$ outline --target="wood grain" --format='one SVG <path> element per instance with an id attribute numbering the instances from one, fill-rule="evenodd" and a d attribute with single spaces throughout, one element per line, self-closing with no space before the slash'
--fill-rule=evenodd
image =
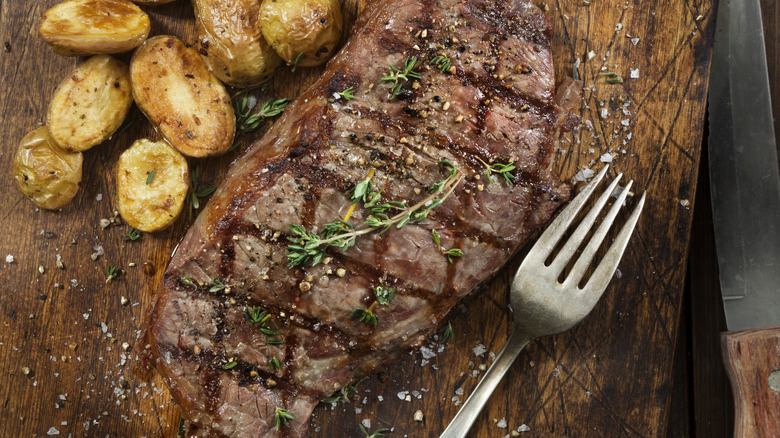
<path id="1" fill-rule="evenodd" d="M 471 432 L 474 437 L 503 436 L 524 424 L 531 430 L 525 436 L 662 436 L 669 412 L 671 374 L 699 160 L 714 19 L 714 0 L 688 0 L 676 2 L 628 2 L 615 0 L 538 3 L 552 20 L 557 77 L 570 75 L 576 58 L 583 60 L 578 70 L 587 87 L 581 115 L 587 122 L 564 143 L 555 166 L 565 180 L 584 168 L 600 168 L 599 158 L 608 153 L 614 158 L 610 176 L 622 171 L 636 182 L 634 191 L 648 190 L 648 204 L 619 272 L 592 315 L 571 332 L 531 343 L 512 369 Z M 156 136 L 136 108 L 131 111 L 131 128 L 85 154 L 85 175 L 80 192 L 71 204 L 57 212 L 39 211 L 15 189 L 10 172 L 13 154 L 23 134 L 41 124 L 55 86 L 79 60 L 55 56 L 36 35 L 41 15 L 56 0 L 1 1 L 0 11 L 0 84 L 0 136 L 5 143 L 0 156 L 0 174 L 7 194 L 0 199 L 0 274 L 5 280 L 0 287 L 0 374 L 0 436 L 43 436 L 54 426 L 62 436 L 174 436 L 179 413 L 157 376 L 146 381 L 134 372 L 135 357 L 122 344 L 135 345 L 156 285 L 173 249 L 193 219 L 185 215 L 169 230 L 127 243 L 120 237 L 129 230 L 123 225 L 100 229 L 99 219 L 112 217 L 115 207 L 113 169 L 119 154 L 137 138 Z M 372 428 L 393 427 L 392 436 L 437 436 L 477 382 L 483 365 L 491 364 L 490 352 L 476 357 L 472 350 L 480 344 L 497 354 L 507 337 L 508 321 L 506 286 L 519 260 L 515 260 L 480 293 L 451 314 L 456 339 L 443 345 L 432 338 L 429 344 L 437 356 L 427 359 L 414 352 L 379 376 L 363 382 L 354 400 L 334 408 L 319 406 L 311 425 L 312 436 L 361 436 L 358 424 L 368 418 Z M 194 21 L 190 3 L 181 0 L 155 8 L 143 7 L 152 17 L 153 34 L 173 34 L 194 42 Z M 294 97 L 317 76 L 318 69 L 279 72 L 270 84 L 268 95 Z M 204 177 L 219 184 L 235 154 L 191 162 L 202 168 Z M 351 24 L 361 6 L 354 0 L 345 0 L 345 19 Z M 122 266 L 126 273 L 108 284 L 104 282 L 109 265 Z M 625 82 L 607 85 L 600 72 L 617 71 Z M 418 409 L 425 415 L 422 423 L 411 420 Z M 6 253 L 14 255 L 14 263 L 3 263 Z M 96 246 L 105 253 L 92 261 Z M 54 266 L 59 255 L 66 269 Z M 398 399 L 408 390 L 411 402 Z"/>
<path id="2" fill-rule="evenodd" d="M 775 326 L 723 333 L 721 338 L 723 358 L 735 397 L 735 422 L 734 437 L 746 437 L 767 438 L 780 436 L 780 378 L 770 385 L 770 374 L 780 373 L 780 326 Z"/>

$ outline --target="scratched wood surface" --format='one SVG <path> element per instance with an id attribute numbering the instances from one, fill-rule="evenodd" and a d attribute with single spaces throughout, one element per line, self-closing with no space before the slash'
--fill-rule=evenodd
<path id="1" fill-rule="evenodd" d="M 556 169 L 569 181 L 580 169 L 599 169 L 601 156 L 612 156 L 611 178 L 619 171 L 635 181 L 634 192 L 648 191 L 648 205 L 615 279 L 592 314 L 571 332 L 531 343 L 498 389 L 471 434 L 476 437 L 502 437 L 519 428 L 524 436 L 657 436 L 664 433 L 669 415 L 670 386 L 700 150 L 716 0 L 649 2 L 625 0 L 573 1 L 537 1 L 553 22 L 553 45 L 558 79 L 570 74 L 577 58 L 584 85 L 583 126 L 567 138 L 556 160 Z M 41 15 L 56 0 L 0 0 L 0 180 L 6 192 L 0 199 L 0 409 L 0 436 L 43 436 L 56 430 L 61 436 L 175 436 L 180 413 L 158 376 L 147 379 L 136 374 L 134 348 L 155 288 L 171 252 L 193 219 L 185 213 L 171 229 L 127 243 L 121 238 L 130 228 L 121 224 L 102 229 L 98 222 L 115 214 L 114 168 L 118 155 L 137 138 L 155 135 L 137 108 L 130 111 L 131 127 L 85 154 L 82 187 L 73 202 L 58 212 L 39 211 L 16 190 L 11 174 L 13 155 L 23 135 L 43 122 L 48 102 L 57 84 L 80 60 L 57 56 L 36 36 Z M 361 383 L 356 398 L 335 408 L 323 405 L 316 409 L 310 428 L 312 436 L 361 436 L 358 424 L 370 419 L 370 430 L 393 428 L 388 436 L 437 437 L 465 399 L 506 339 L 510 320 L 505 287 L 519 261 L 515 260 L 479 294 L 451 313 L 456 338 L 443 344 L 431 338 L 432 358 L 413 352 L 384 372 Z M 196 33 L 190 3 L 180 0 L 164 6 L 143 8 L 152 16 L 153 34 L 171 33 L 193 42 Z M 278 72 L 267 95 L 294 97 L 318 75 L 318 69 Z M 201 167 L 204 178 L 219 184 L 235 154 L 190 162 Z M 356 0 L 344 0 L 345 19 L 351 24 L 361 6 Z M 125 273 L 107 285 L 104 280 L 110 265 L 122 266 Z M 625 79 L 621 84 L 606 84 L 602 72 L 617 72 Z M 474 348 L 482 344 L 488 352 L 476 357 Z M 417 409 L 425 415 L 422 422 L 412 421 Z M 55 266 L 59 257 L 65 269 Z"/>

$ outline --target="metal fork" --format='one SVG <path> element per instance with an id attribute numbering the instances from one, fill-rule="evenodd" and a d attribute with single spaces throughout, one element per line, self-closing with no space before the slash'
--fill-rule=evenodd
<path id="1" fill-rule="evenodd" d="M 607 165 L 599 173 L 565 209 L 559 214 L 534 245 L 521 264 L 513 280 L 510 291 L 510 299 L 514 317 L 513 329 L 504 347 L 475 389 L 439 438 L 465 437 L 492 393 L 520 352 L 533 338 L 556 334 L 568 330 L 589 314 L 605 290 L 619 263 L 644 205 L 646 192 L 642 196 L 625 224 L 586 284 L 580 286 L 584 274 L 620 210 L 633 182 L 629 182 L 620 194 L 563 281 L 559 281 L 560 276 L 593 226 L 597 217 L 614 191 L 623 174 L 619 174 L 597 201 L 549 265 L 545 263 L 548 258 L 606 173 Z"/>

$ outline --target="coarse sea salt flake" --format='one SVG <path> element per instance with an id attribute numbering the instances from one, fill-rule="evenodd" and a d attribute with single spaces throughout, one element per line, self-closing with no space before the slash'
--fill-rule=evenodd
<path id="1" fill-rule="evenodd" d="M 5 259 L 5 262 L 8 263 L 13 263 L 14 261 L 15 260 L 13 255 L 9 254 L 8 254 Z"/>
<path id="2" fill-rule="evenodd" d="M 503 429 L 507 427 L 507 422 L 505 418 L 501 418 L 496 424 L 497 427 Z"/>
<path id="3" fill-rule="evenodd" d="M 51 428 L 47 431 L 47 435 L 58 435 L 61 433 L 54 427 L 49 427 Z"/>
<path id="4" fill-rule="evenodd" d="M 526 432 L 530 431 L 530 427 L 529 427 L 525 424 L 523 424 L 517 428 L 517 431 L 520 432 Z"/>
<path id="5" fill-rule="evenodd" d="M 611 163 L 612 161 L 612 155 L 608 153 L 604 153 L 600 158 L 600 161 L 606 163 Z"/>
<path id="6" fill-rule="evenodd" d="M 487 350 L 485 346 L 481 343 L 477 345 L 473 350 L 474 355 L 478 357 L 483 355 Z"/>
<path id="7" fill-rule="evenodd" d="M 639 68 L 635 69 L 631 69 L 630 72 L 630 78 L 633 79 L 638 79 L 639 77 Z"/>

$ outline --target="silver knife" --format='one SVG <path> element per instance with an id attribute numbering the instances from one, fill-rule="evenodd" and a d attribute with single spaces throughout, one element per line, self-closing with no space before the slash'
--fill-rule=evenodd
<path id="1" fill-rule="evenodd" d="M 759 0 L 721 0 L 718 9 L 709 93 L 709 165 L 714 229 L 721 286 L 728 329 L 721 337 L 724 362 L 735 394 L 736 420 L 734 435 L 738 437 L 780 437 L 780 177 L 772 114 L 767 65 Z"/>

